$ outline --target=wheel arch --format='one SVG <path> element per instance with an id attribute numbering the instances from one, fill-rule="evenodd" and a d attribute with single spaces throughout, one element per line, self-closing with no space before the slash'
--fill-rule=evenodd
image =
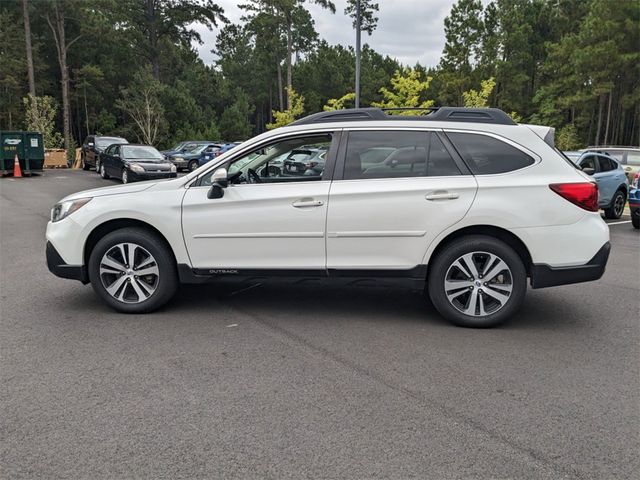
<path id="1" fill-rule="evenodd" d="M 124 228 L 137 227 L 148 231 L 159 237 L 165 244 L 169 250 L 175 262 L 177 263 L 175 253 L 166 237 L 156 228 L 148 223 L 140 220 L 129 218 L 120 218 L 106 221 L 96 226 L 88 236 L 84 246 L 83 259 L 84 265 L 88 265 L 89 260 L 92 251 L 100 239 L 111 232 Z"/>
<path id="2" fill-rule="evenodd" d="M 450 233 L 438 242 L 428 259 L 428 263 L 431 263 L 434 258 L 442 252 L 447 245 L 458 238 L 470 235 L 483 235 L 499 239 L 514 249 L 523 262 L 527 275 L 530 275 L 532 263 L 532 258 L 528 249 L 524 243 L 518 236 L 503 228 L 490 225 L 474 225 L 461 228 Z"/>

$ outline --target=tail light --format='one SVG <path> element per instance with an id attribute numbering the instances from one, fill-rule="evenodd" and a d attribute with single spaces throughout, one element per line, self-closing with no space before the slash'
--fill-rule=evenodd
<path id="1" fill-rule="evenodd" d="M 632 184 L 634 188 L 638 188 L 640 184 L 640 173 L 636 173 L 633 180 Z"/>
<path id="2" fill-rule="evenodd" d="M 588 182 L 584 182 L 580 183 L 567 183 L 553 184 L 549 185 L 550 189 L 570 202 L 588 211 L 597 212 L 598 210 L 598 189 L 596 183 Z"/>
<path id="3" fill-rule="evenodd" d="M 308 169 L 311 169 L 317 166 L 318 163 L 313 161 L 305 163 L 305 167 Z"/>

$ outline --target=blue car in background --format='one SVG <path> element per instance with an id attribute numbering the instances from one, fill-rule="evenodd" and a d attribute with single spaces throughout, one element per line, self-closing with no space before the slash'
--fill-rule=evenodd
<path id="1" fill-rule="evenodd" d="M 611 219 L 617 219 L 621 217 L 623 213 L 629 192 L 629 185 L 627 177 L 620 163 L 609 155 L 590 152 L 585 152 L 576 160 L 570 157 L 569 158 L 586 173 L 594 178 L 598 186 L 599 200 L 599 207 L 604 210 L 605 217 Z"/>
<path id="2" fill-rule="evenodd" d="M 209 151 L 205 151 L 203 155 L 199 158 L 199 167 L 205 164 L 242 143 L 243 142 L 232 142 L 220 145 L 219 144 L 219 148 L 213 149 Z"/>
<path id="3" fill-rule="evenodd" d="M 194 146 L 189 150 L 178 153 L 167 158 L 175 164 L 178 170 L 183 169 L 187 169 L 188 171 L 192 171 L 196 169 L 201 165 L 200 161 L 206 156 L 204 155 L 212 154 L 222 147 L 222 144 L 218 143 L 207 143 Z"/>
<path id="4" fill-rule="evenodd" d="M 636 173 L 634 177 L 632 185 L 629 192 L 629 203 L 631 214 L 631 218 L 632 224 L 635 229 L 640 229 L 640 173 Z"/>
<path id="5" fill-rule="evenodd" d="M 184 169 L 188 167 L 187 162 L 182 160 L 184 159 L 184 155 L 189 153 L 194 149 L 202 145 L 208 145 L 222 142 L 203 140 L 193 140 L 189 141 L 184 141 L 179 143 L 169 150 L 160 151 L 167 159 L 175 159 L 171 161 L 176 165 L 178 170 Z"/>

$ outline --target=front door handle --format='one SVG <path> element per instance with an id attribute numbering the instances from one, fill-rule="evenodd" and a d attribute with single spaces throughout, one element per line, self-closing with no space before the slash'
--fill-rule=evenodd
<path id="1" fill-rule="evenodd" d="M 292 203 L 292 207 L 299 208 L 318 207 L 324 205 L 324 202 L 319 200 L 307 199 L 303 199 L 295 201 Z"/>
<path id="2" fill-rule="evenodd" d="M 425 195 L 426 200 L 432 201 L 439 200 L 451 200 L 459 198 L 459 194 L 454 192 L 441 191 L 437 191 L 439 192 L 436 192 Z"/>

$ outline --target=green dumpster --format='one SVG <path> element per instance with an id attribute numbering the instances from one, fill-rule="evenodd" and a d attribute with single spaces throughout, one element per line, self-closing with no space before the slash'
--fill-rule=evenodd
<path id="1" fill-rule="evenodd" d="M 0 152 L 0 175 L 6 175 L 12 173 L 14 168 L 14 160 L 17 153 L 19 161 L 23 174 L 29 175 L 32 171 L 42 171 L 44 163 L 44 147 L 42 134 L 36 132 L 14 131 L 3 131 L 0 131 L 0 144 L 2 149 Z"/>

